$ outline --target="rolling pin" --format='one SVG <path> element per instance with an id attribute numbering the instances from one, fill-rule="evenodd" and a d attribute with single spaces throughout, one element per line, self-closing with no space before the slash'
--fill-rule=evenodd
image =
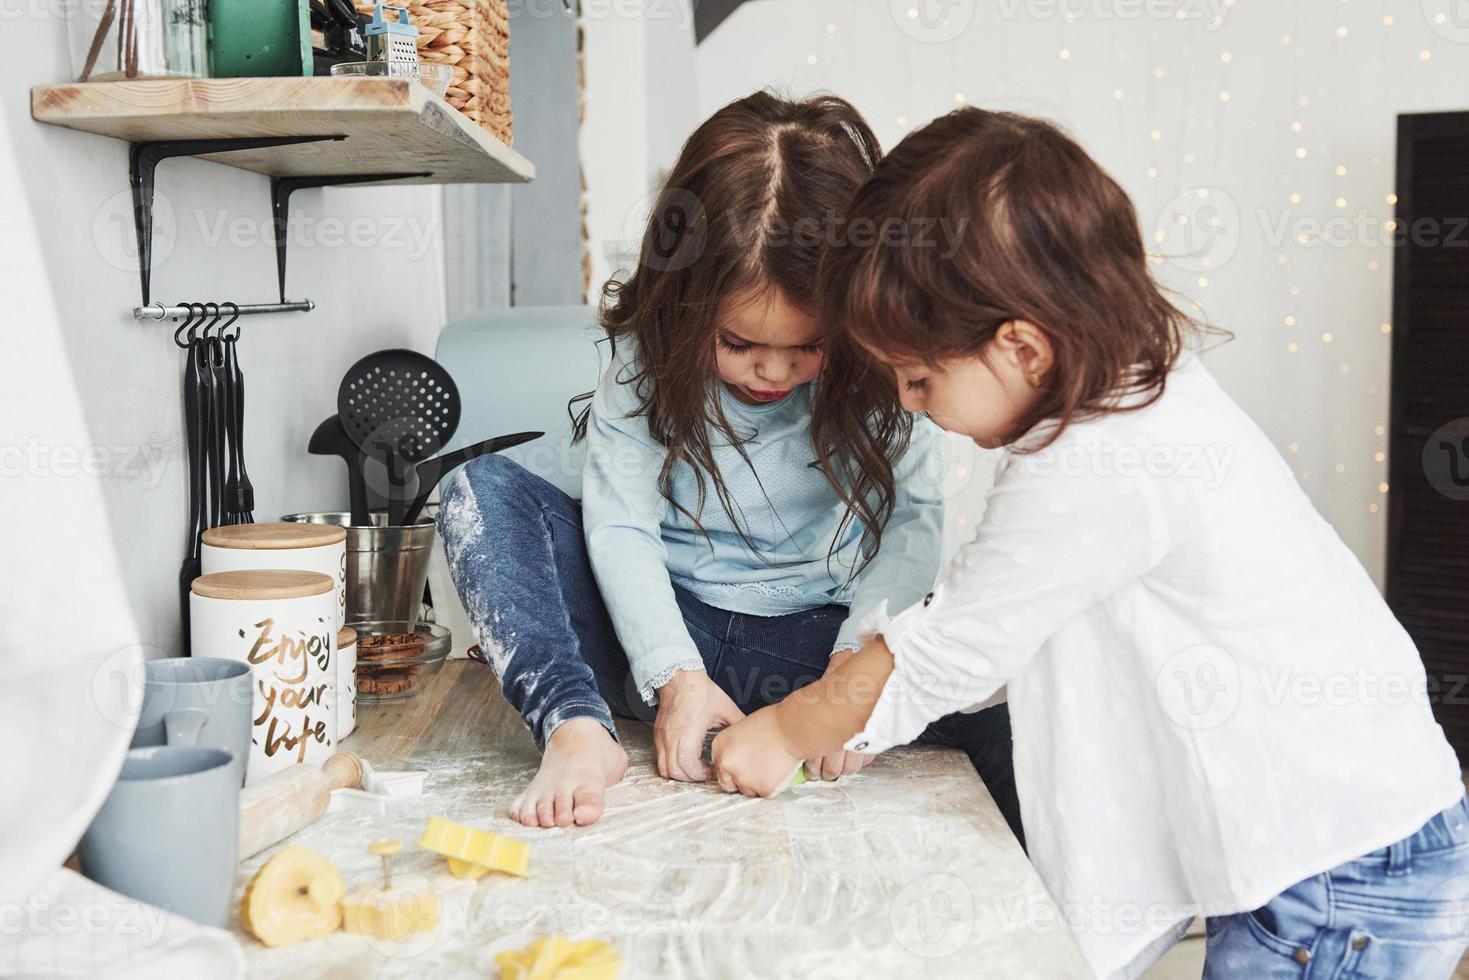
<path id="1" fill-rule="evenodd" d="M 339 752 L 329 757 L 320 768 L 304 764 L 290 766 L 241 791 L 240 845 L 239 856 L 241 860 L 252 856 L 312 823 L 326 812 L 334 789 L 359 787 L 363 776 L 363 762 L 353 753 Z"/>

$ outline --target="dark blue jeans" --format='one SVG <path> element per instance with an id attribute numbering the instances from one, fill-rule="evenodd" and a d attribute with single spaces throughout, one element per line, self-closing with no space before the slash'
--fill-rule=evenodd
<path id="1" fill-rule="evenodd" d="M 491 454 L 472 461 L 445 487 L 438 521 L 455 585 L 486 658 L 499 677 L 506 699 L 520 713 L 541 749 L 555 728 L 573 717 L 597 719 L 616 738 L 615 714 L 651 722 L 657 712 L 641 700 L 592 573 L 584 541 L 580 505 L 556 487 L 503 456 Z M 674 585 L 677 602 L 710 678 L 747 714 L 778 701 L 823 674 L 848 608 L 829 605 L 783 616 L 761 617 L 716 609 Z M 1014 778 L 1008 707 L 1001 705 L 970 714 L 955 713 L 932 724 L 918 742 L 960 748 L 969 756 L 1016 837 L 1023 842 Z"/>

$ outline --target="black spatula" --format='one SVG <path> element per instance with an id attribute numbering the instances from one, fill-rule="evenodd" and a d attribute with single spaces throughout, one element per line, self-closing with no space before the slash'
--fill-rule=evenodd
<path id="1" fill-rule="evenodd" d="M 338 390 L 338 413 L 348 435 L 360 450 L 386 462 L 393 487 L 389 492 L 389 524 L 402 524 L 405 492 L 414 465 L 429 458 L 452 437 L 459 423 L 461 407 L 457 386 L 446 370 L 430 357 L 408 349 L 387 349 L 364 357 L 348 370 Z"/>
<path id="2" fill-rule="evenodd" d="M 313 433 L 308 444 L 308 452 L 312 454 L 341 457 L 347 464 L 351 522 L 352 526 L 368 526 L 370 522 L 365 481 L 362 467 L 361 452 L 348 435 L 340 416 L 334 415 L 323 421 Z"/>
<path id="3" fill-rule="evenodd" d="M 529 431 L 494 438 L 417 463 L 415 470 L 418 487 L 417 491 L 408 503 L 403 516 L 403 523 L 408 524 L 414 523 L 433 490 L 444 476 L 454 469 L 479 456 L 512 448 L 542 436 L 545 432 Z"/>

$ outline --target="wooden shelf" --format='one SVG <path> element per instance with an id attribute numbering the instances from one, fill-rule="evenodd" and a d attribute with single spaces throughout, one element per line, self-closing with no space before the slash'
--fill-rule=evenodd
<path id="1" fill-rule="evenodd" d="M 205 155 L 201 158 L 272 176 L 308 176 L 389 174 L 428 171 L 431 175 L 393 183 L 524 183 L 535 179 L 535 166 L 417 82 L 409 79 L 363 79 L 315 77 L 128 81 L 38 86 L 32 89 L 32 115 L 38 121 L 134 142 L 276 136 L 337 135 L 348 137 L 340 142 L 303 144 Z"/>

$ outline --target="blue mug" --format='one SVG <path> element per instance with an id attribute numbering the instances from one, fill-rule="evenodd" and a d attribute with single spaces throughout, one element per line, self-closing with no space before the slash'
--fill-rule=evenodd
<path id="1" fill-rule="evenodd" d="M 239 848 L 240 788 L 235 758 L 224 749 L 172 746 L 156 746 L 129 750 L 117 781 L 80 841 L 78 856 L 83 874 L 107 888 L 209 926 L 225 927 L 229 920 Z"/>
<path id="2" fill-rule="evenodd" d="M 223 749 L 233 755 L 243 785 L 252 729 L 253 699 L 251 666 L 243 661 L 219 658 L 172 657 L 146 661 L 142 708 L 131 744 L 132 748 L 152 746 L 192 746 Z"/>

